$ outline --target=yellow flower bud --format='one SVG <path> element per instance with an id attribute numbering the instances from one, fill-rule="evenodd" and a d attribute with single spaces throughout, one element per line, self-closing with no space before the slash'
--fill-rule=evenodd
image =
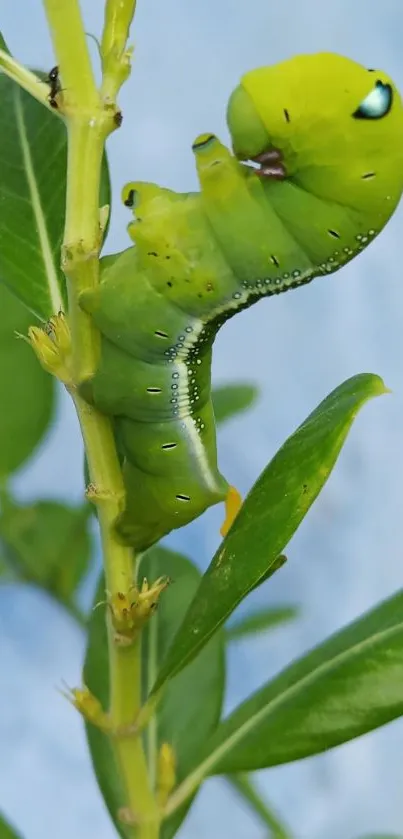
<path id="1" fill-rule="evenodd" d="M 111 613 L 113 626 L 116 631 L 115 642 L 124 645 L 128 645 L 132 643 L 157 606 L 160 595 L 170 582 L 167 577 L 161 577 L 150 586 L 145 578 L 140 589 L 136 586 L 131 587 L 127 594 L 119 592 L 108 597 L 108 603 Z"/>
<path id="2" fill-rule="evenodd" d="M 83 688 L 74 688 L 66 695 L 69 700 L 85 719 L 103 731 L 109 731 L 111 727 L 110 721 L 108 716 L 104 711 L 99 700 L 87 688 L 84 684 Z"/>
<path id="3" fill-rule="evenodd" d="M 55 376 L 63 382 L 67 384 L 71 384 L 71 378 L 69 367 L 71 348 L 71 340 L 68 325 L 64 314 L 61 312 L 49 319 L 46 330 L 35 326 L 31 326 L 28 331 L 28 339 L 39 361 L 46 371 Z"/>
<path id="4" fill-rule="evenodd" d="M 170 744 L 165 742 L 161 745 L 158 757 L 157 774 L 157 797 L 159 806 L 162 808 L 166 805 L 168 798 L 175 786 L 176 782 L 176 759 L 174 750 Z"/>

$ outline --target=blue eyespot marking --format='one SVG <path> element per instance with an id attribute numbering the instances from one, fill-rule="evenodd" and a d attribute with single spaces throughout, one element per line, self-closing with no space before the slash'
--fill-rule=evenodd
<path id="1" fill-rule="evenodd" d="M 352 116 L 357 119 L 379 119 L 385 116 L 390 110 L 392 106 L 393 96 L 392 88 L 389 84 L 385 84 L 381 81 L 377 80 L 374 88 L 361 103 Z"/>

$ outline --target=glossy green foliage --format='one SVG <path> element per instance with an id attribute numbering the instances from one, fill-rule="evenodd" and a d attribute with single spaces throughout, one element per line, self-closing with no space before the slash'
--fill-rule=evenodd
<path id="1" fill-rule="evenodd" d="M 0 839 L 21 839 L 21 835 L 14 830 L 5 818 L 0 814 Z"/>
<path id="2" fill-rule="evenodd" d="M 217 552 L 204 576 L 158 676 L 156 689 L 176 673 L 191 660 L 249 592 L 278 567 L 278 558 L 324 485 L 335 463 L 353 421 L 361 406 L 370 398 L 386 392 L 382 381 L 378 376 L 363 374 L 348 380 L 329 395 L 285 443 L 264 471 L 247 497 L 235 522 Z"/>
<path id="3" fill-rule="evenodd" d="M 156 718 L 149 727 L 146 737 L 146 750 L 150 766 L 155 765 L 155 748 L 165 741 L 170 742 L 174 748 L 177 760 L 177 778 L 179 783 L 193 769 L 207 737 L 216 727 L 220 717 L 224 687 L 224 635 L 219 631 L 198 657 L 174 679 L 169 683 Z M 147 626 L 144 636 L 144 699 L 148 695 L 155 681 L 159 665 L 166 653 L 179 624 L 200 581 L 200 572 L 187 558 L 162 548 L 154 548 L 145 557 L 140 568 L 140 575 L 152 580 L 167 573 L 172 581 L 170 587 L 162 597 L 157 614 Z M 161 839 L 170 839 L 176 832 L 188 808 L 179 811 L 163 826 Z"/>
<path id="4" fill-rule="evenodd" d="M 258 390 L 254 385 L 247 383 L 234 383 L 213 388 L 212 393 L 212 397 L 215 420 L 218 425 L 225 422 L 240 413 L 242 413 L 254 405 L 258 397 Z"/>
<path id="5" fill-rule="evenodd" d="M 0 224 L 0 279 L 34 312 L 42 319 L 46 319 L 62 308 L 65 299 L 64 282 L 60 268 L 60 250 L 63 228 L 66 179 L 66 137 L 64 124 L 59 119 L 4 75 L 0 75 L 0 94 L 2 106 L 0 110 L 0 157 L 3 163 L 0 178 L 0 198 L 2 209 Z"/>
<path id="6" fill-rule="evenodd" d="M 277 606 L 275 607 L 258 609 L 247 614 L 232 621 L 226 630 L 226 635 L 227 641 L 237 641 L 247 637 L 256 635 L 266 631 L 271 630 L 298 617 L 298 608 L 290 606 Z"/>
<path id="7" fill-rule="evenodd" d="M 51 501 L 38 501 L 26 506 L 18 505 L 4 494 L 1 498 L 0 523 L 0 544 L 5 562 L 14 578 L 40 586 L 66 604 L 70 602 L 77 587 L 88 569 L 91 557 L 92 547 L 89 531 L 89 518 L 91 511 L 89 505 L 74 507 Z"/>
<path id="8" fill-rule="evenodd" d="M 204 769 L 215 773 L 254 770 L 288 762 L 319 753 L 376 728 L 403 714 L 403 594 L 402 590 L 333 636 L 289 667 L 249 698 L 222 723 L 206 747 Z"/>
<path id="9" fill-rule="evenodd" d="M 22 90 L 4 74 L 0 74 L 0 158 L 1 162 L 0 183 L 0 282 L 4 283 L 40 318 L 45 320 L 65 306 L 66 299 L 64 279 L 60 267 L 60 250 L 63 236 L 66 184 L 67 141 L 65 126 L 59 117 Z M 101 205 L 111 203 L 107 166 L 105 162 L 102 176 Z"/>
<path id="10" fill-rule="evenodd" d="M 20 302 L 0 282 L 0 403 L 2 407 L 0 414 L 0 479 L 8 476 L 24 463 L 42 439 L 49 427 L 52 419 L 55 401 L 55 381 L 40 366 L 31 348 L 27 343 L 16 336 L 16 332 L 25 335 L 32 320 L 32 316 Z"/>
<path id="11" fill-rule="evenodd" d="M 160 744 L 165 741 L 172 745 L 176 753 L 178 779 L 182 780 L 195 766 L 206 739 L 216 727 L 220 716 L 224 684 L 224 641 L 222 633 L 217 634 L 193 663 L 171 682 L 158 707 L 156 716 L 145 733 L 145 747 L 149 762 L 151 777 L 155 778 L 157 754 Z M 161 598 L 159 607 L 144 632 L 142 660 L 143 692 L 144 699 L 154 681 L 161 660 L 181 620 L 198 585 L 200 574 L 194 565 L 185 557 L 162 548 L 153 548 L 143 557 L 139 575 L 152 581 L 165 574 L 173 581 Z M 106 708 L 108 704 L 108 678 L 107 645 L 105 625 L 105 607 L 99 606 L 92 614 L 89 627 L 89 639 L 84 672 L 85 682 Z M 115 820 L 117 810 L 123 801 L 108 741 L 99 731 L 88 726 L 87 733 L 95 771 L 110 814 Z M 163 826 L 162 838 L 167 839 L 173 836 L 186 812 L 187 807 L 177 813 Z M 101 583 L 96 599 L 98 603 L 105 598 Z M 124 829 L 117 824 L 118 829 L 124 835 Z"/>

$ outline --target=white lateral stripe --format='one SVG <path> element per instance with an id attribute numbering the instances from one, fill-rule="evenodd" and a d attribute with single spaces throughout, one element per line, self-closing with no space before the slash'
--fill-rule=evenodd
<path id="1" fill-rule="evenodd" d="M 205 448 L 203 444 L 190 411 L 190 401 L 188 377 L 189 372 L 185 362 L 176 360 L 176 369 L 179 374 L 179 391 L 186 398 L 179 408 L 178 419 L 186 428 L 186 435 L 189 442 L 191 451 L 198 463 L 204 480 L 207 487 L 213 491 L 218 489 L 216 480 L 209 466 Z"/>
<path id="2" fill-rule="evenodd" d="M 53 313 L 57 313 L 63 309 L 63 305 L 47 229 L 46 222 L 42 207 L 30 150 L 27 139 L 21 103 L 21 99 L 19 93 L 15 93 L 15 102 L 16 118 L 20 139 L 21 147 L 27 180 L 30 192 L 35 219 L 48 283 L 49 292 Z"/>
<path id="3" fill-rule="evenodd" d="M 198 464 L 205 484 L 211 491 L 216 492 L 218 489 L 216 478 L 209 465 L 206 451 L 191 413 L 189 381 L 189 370 L 186 361 L 189 352 L 197 343 L 200 335 L 205 325 L 200 319 L 194 319 L 192 323 L 193 332 L 186 336 L 185 347 L 186 355 L 175 359 L 175 369 L 179 375 L 178 382 L 178 391 L 183 398 L 178 406 L 178 414 L 177 418 L 185 427 L 185 431 L 191 452 Z"/>

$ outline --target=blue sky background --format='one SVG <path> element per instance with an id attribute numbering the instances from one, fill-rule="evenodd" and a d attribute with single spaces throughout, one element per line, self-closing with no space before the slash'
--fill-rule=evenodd
<path id="1" fill-rule="evenodd" d="M 262 389 L 256 409 L 228 425 L 219 435 L 220 467 L 244 495 L 285 437 L 333 387 L 356 372 L 379 372 L 394 393 L 368 405 L 358 419 L 330 481 L 288 549 L 289 564 L 254 597 L 254 603 L 299 602 L 304 612 L 301 621 L 231 652 L 227 707 L 233 706 L 278 668 L 402 585 L 401 527 L 403 496 L 403 296 L 401 254 L 403 211 L 401 207 L 379 240 L 342 272 L 288 295 L 261 302 L 226 324 L 215 345 L 214 382 L 252 378 Z M 197 187 L 190 145 L 198 132 L 213 131 L 226 141 L 225 108 L 227 98 L 243 71 L 306 51 L 329 50 L 341 52 L 369 66 L 387 69 L 403 91 L 403 8 L 401 0 L 333 0 L 281 0 L 203 0 L 140 0 L 133 35 L 136 45 L 133 75 L 119 98 L 124 114 L 123 128 L 110 139 L 109 154 L 116 201 L 108 244 L 110 251 L 127 246 L 127 214 L 118 202 L 121 185 L 129 179 L 151 180 L 181 191 Z M 93 779 L 80 719 L 55 690 L 63 678 L 72 685 L 79 683 L 84 639 L 72 620 L 37 592 L 0 589 L 0 805 L 28 839 L 56 836 L 60 839 L 111 839 L 115 835 Z M 259 784 L 288 821 L 297 839 L 349 839 L 382 829 L 403 833 L 403 722 L 398 721 L 375 733 L 315 759 L 258 774 Z M 15 483 L 22 499 L 53 494 L 67 500 L 79 500 L 82 491 L 81 444 L 75 417 L 66 397 L 61 396 L 57 423 L 50 439 Z M 182 839 L 264 839 L 264 831 L 235 800 L 222 781 L 208 782 L 180 835 Z M 0 26 L 13 53 L 29 65 L 50 68 L 55 63 L 40 0 L 0 0 Z M 214 509 L 198 522 L 167 540 L 206 567 L 217 545 L 222 509 Z M 87 31 L 101 33 L 101 3 L 89 0 L 83 4 Z"/>

